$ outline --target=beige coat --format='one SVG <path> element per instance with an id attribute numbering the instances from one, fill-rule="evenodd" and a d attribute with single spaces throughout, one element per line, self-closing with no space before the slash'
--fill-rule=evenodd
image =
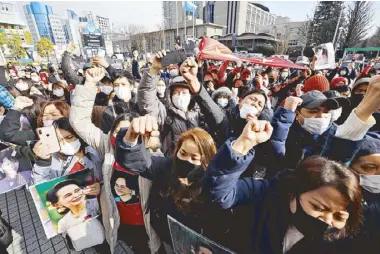
<path id="1" fill-rule="evenodd" d="M 73 94 L 70 115 L 70 124 L 79 136 L 90 146 L 97 150 L 100 155 L 104 155 L 104 161 L 102 169 L 104 183 L 101 190 L 100 201 L 103 223 L 104 227 L 105 227 L 106 239 L 110 246 L 111 251 L 113 254 L 117 243 L 117 239 L 118 229 L 120 225 L 120 219 L 116 203 L 112 194 L 110 182 L 112 173 L 112 168 L 115 160 L 114 156 L 114 152 L 111 144 L 109 135 L 105 134 L 91 122 L 91 116 L 97 91 L 78 84 Z M 144 221 L 150 241 L 149 244 L 153 254 L 160 248 L 160 240 L 155 232 L 150 226 L 150 216 L 147 203 L 151 182 L 145 178 L 139 177 L 139 185 L 142 209 L 144 213 Z"/>

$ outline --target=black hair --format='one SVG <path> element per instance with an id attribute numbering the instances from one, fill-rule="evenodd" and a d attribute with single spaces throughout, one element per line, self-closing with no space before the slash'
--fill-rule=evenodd
<path id="1" fill-rule="evenodd" d="M 34 131 L 37 127 L 37 119 L 40 114 L 42 105 L 45 101 L 46 99 L 39 95 L 30 95 L 29 98 L 33 100 L 33 105 L 30 106 L 23 109 L 23 113 L 25 114 L 33 129 Z"/>
<path id="2" fill-rule="evenodd" d="M 57 128 L 65 130 L 71 133 L 77 138 L 80 140 L 81 146 L 80 150 L 84 151 L 84 150 L 87 145 L 83 139 L 78 135 L 72 127 L 70 123 L 68 118 L 63 117 L 59 119 L 54 121 L 54 126 Z"/>
<path id="3" fill-rule="evenodd" d="M 129 82 L 132 85 L 134 85 L 135 81 L 132 75 L 132 74 L 125 70 L 117 70 L 115 73 L 114 78 L 115 76 L 114 81 L 120 78 L 121 78 L 125 77 Z"/>
<path id="4" fill-rule="evenodd" d="M 114 121 L 110 130 L 110 134 L 112 137 L 115 131 L 115 130 L 122 120 L 123 121 L 127 121 L 132 122 L 133 119 L 138 117 L 140 116 L 136 113 L 124 113 L 119 115 L 118 115 Z"/>
<path id="5" fill-rule="evenodd" d="M 126 185 L 129 189 L 133 190 L 138 191 L 138 185 L 136 179 L 139 177 L 136 175 L 129 174 L 120 170 L 113 170 L 112 175 L 110 181 L 111 187 L 111 191 L 114 197 L 118 196 L 116 193 L 116 191 L 114 189 L 115 184 L 117 179 L 121 178 L 125 179 Z M 137 193 L 136 193 L 137 195 L 139 194 Z"/>
<path id="6" fill-rule="evenodd" d="M 112 84 L 112 82 L 111 78 L 107 77 L 109 76 L 105 76 L 99 81 L 102 83 L 103 83 L 107 82 Z"/>
<path id="7" fill-rule="evenodd" d="M 78 186 L 81 187 L 79 183 L 75 180 L 73 179 L 69 179 L 71 180 L 65 180 L 54 185 L 54 187 L 47 192 L 46 196 L 46 200 L 52 204 L 57 204 L 58 200 L 57 193 L 60 189 L 66 186 L 71 185 L 73 184 Z"/>
<path id="8" fill-rule="evenodd" d="M 49 67 L 49 73 L 54 73 L 55 71 L 54 67 Z"/>
<path id="9" fill-rule="evenodd" d="M 242 99 L 243 99 L 248 96 L 252 94 L 259 94 L 264 96 L 265 100 L 265 106 L 266 104 L 268 99 L 266 94 L 264 90 L 258 88 L 254 88 L 252 89 L 251 89 L 244 94 L 243 93 Z"/>

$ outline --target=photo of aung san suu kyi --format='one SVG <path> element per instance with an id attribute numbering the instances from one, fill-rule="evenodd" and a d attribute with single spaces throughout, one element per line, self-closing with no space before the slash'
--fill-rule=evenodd
<path id="1" fill-rule="evenodd" d="M 95 218 L 99 215 L 99 205 L 97 197 L 86 195 L 91 192 L 91 187 L 94 186 L 96 179 L 90 169 L 86 169 L 76 173 L 51 180 L 46 182 L 40 183 L 30 187 L 31 192 L 47 236 L 49 238 L 62 233 L 66 232 L 70 229 L 82 223 Z"/>

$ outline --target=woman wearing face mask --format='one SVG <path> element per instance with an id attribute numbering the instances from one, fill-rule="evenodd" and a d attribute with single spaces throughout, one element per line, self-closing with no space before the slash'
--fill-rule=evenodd
<path id="1" fill-rule="evenodd" d="M 31 80 L 26 78 L 19 78 L 16 83 L 15 86 L 15 88 L 19 91 L 22 96 L 29 96 L 30 89 L 32 85 Z"/>
<path id="2" fill-rule="evenodd" d="M 226 87 L 221 87 L 212 93 L 212 98 L 216 104 L 217 103 L 223 110 L 227 110 L 236 106 L 236 104 L 232 97 L 232 93 L 230 89 Z"/>
<path id="3" fill-rule="evenodd" d="M 213 140 L 207 132 L 199 128 L 189 130 L 181 134 L 172 157 L 162 157 L 152 156 L 146 149 L 141 140 L 140 136 L 154 137 L 159 135 L 157 121 L 152 117 L 148 115 L 133 120 L 128 130 L 123 130 L 119 132 L 116 142 L 116 160 L 119 164 L 152 181 L 153 185 L 150 192 L 150 202 L 148 210 L 151 213 L 150 224 L 144 224 L 147 228 L 147 232 L 154 230 L 163 244 L 159 244 L 163 250 L 164 245 L 166 249 L 171 248 L 171 239 L 166 217 L 169 215 L 197 232 L 201 232 L 206 236 L 212 239 L 221 235 L 224 235 L 226 222 L 219 224 L 216 223 L 222 215 L 220 210 L 213 210 L 207 198 L 204 194 L 202 187 L 202 182 L 205 171 L 216 151 Z"/>
<path id="4" fill-rule="evenodd" d="M 298 165 L 295 170 L 284 170 L 270 180 L 259 180 L 252 178 L 238 179 L 255 156 L 255 147 L 261 143 L 266 142 L 271 137 L 272 127 L 267 121 L 250 120 L 241 136 L 235 140 L 231 139 L 224 144 L 215 156 L 208 168 L 205 181 L 205 185 L 210 189 L 211 199 L 224 209 L 250 204 L 254 206 L 254 212 L 252 236 L 252 253 L 286 253 L 290 254 L 307 253 L 324 253 L 325 240 L 333 241 L 341 238 L 354 236 L 358 231 L 361 220 L 361 195 L 359 187 L 359 182 L 353 172 L 341 164 L 316 156 L 308 158 Z"/>
<path id="5" fill-rule="evenodd" d="M 164 81 L 164 79 L 160 79 L 157 84 L 157 96 L 160 101 L 164 104 L 166 104 L 166 85 Z"/>
<path id="6" fill-rule="evenodd" d="M 149 222 L 149 218 L 144 218 L 150 214 L 143 214 L 144 205 L 147 205 L 147 197 L 140 195 L 141 200 L 127 204 L 119 201 L 113 193 L 114 186 L 111 186 L 111 179 L 120 176 L 130 179 L 129 184 L 135 186 L 139 186 L 135 190 L 136 193 L 147 184 L 144 180 L 139 179 L 134 173 L 116 163 L 114 159 L 114 152 L 116 141 L 116 136 L 120 129 L 129 127 L 131 121 L 139 115 L 135 114 L 120 114 L 115 120 L 112 126 L 109 134 L 105 134 L 91 122 L 91 114 L 97 90 L 96 83 L 103 77 L 104 73 L 103 69 L 91 68 L 86 74 L 86 81 L 84 86 L 78 86 L 72 100 L 72 105 L 70 113 L 70 121 L 76 133 L 88 144 L 95 149 L 104 160 L 102 170 L 104 182 L 103 189 L 101 193 L 101 206 L 104 226 L 111 251 L 113 251 L 117 245 L 117 240 L 121 239 L 138 253 L 148 253 L 148 237 L 144 225 L 145 220 Z M 111 217 L 115 222 L 112 226 L 110 223 Z"/>
<path id="7" fill-rule="evenodd" d="M 108 106 L 111 93 L 113 92 L 113 86 L 112 81 L 109 77 L 105 76 L 100 80 L 99 91 L 96 97 L 95 101 L 95 105 L 98 106 Z"/>
<path id="8" fill-rule="evenodd" d="M 103 113 L 102 128 L 103 132 L 107 134 L 110 130 L 114 121 L 117 116 L 123 113 L 137 113 L 138 109 L 137 105 L 133 102 L 132 97 L 132 91 L 134 83 L 135 82 L 131 74 L 125 71 L 120 71 L 115 73 L 115 80 L 113 81 L 114 91 L 115 95 L 112 101 L 112 105 L 108 106 Z"/>
<path id="9" fill-rule="evenodd" d="M 341 98 L 328 98 L 318 91 L 310 91 L 299 98 L 293 97 L 287 97 L 284 107 L 279 107 L 275 113 L 272 122 L 274 130 L 271 141 L 274 152 L 279 160 L 278 163 L 283 168 L 288 168 L 295 167 L 301 159 L 313 155 L 320 155 L 331 146 L 331 140 L 335 137 L 340 137 L 347 134 L 351 135 L 355 134 L 355 131 L 361 131 L 361 128 L 367 130 L 371 128 L 373 124 L 367 123 L 369 117 L 360 110 L 364 106 L 373 104 L 370 99 L 375 101 L 375 97 L 367 98 L 358 109 L 352 111 L 350 115 L 342 125 L 338 126 L 332 122 L 330 110 L 337 110 L 340 106 L 338 102 Z M 377 87 L 375 79 L 372 85 Z M 375 89 L 374 96 L 379 96 Z M 370 115 L 377 110 L 375 107 Z"/>
<path id="10" fill-rule="evenodd" d="M 70 107 L 66 102 L 60 101 L 46 101 L 41 107 L 40 115 L 38 116 L 37 121 L 37 127 L 44 127 L 52 125 L 54 121 L 59 119 L 63 117 L 67 118 L 69 117 Z"/>
<path id="11" fill-rule="evenodd" d="M 50 202 L 56 209 L 63 210 L 65 215 L 58 222 L 58 233 L 68 234 L 76 251 L 80 251 L 89 245 L 85 242 L 92 242 L 97 241 L 99 245 L 105 240 L 103 227 L 96 217 L 99 215 L 99 206 L 97 198 L 86 198 L 89 192 L 87 187 L 82 187 L 74 180 L 69 179 L 58 183 L 46 193 L 46 201 Z M 91 234 L 82 235 L 79 237 L 77 233 L 83 231 L 91 232 Z"/>
<path id="12" fill-rule="evenodd" d="M 33 146 L 33 151 L 36 156 L 36 162 L 32 171 L 32 178 L 34 183 L 53 179 L 65 175 L 71 174 L 86 168 L 93 170 L 96 178 L 100 181 L 103 179 L 101 171 L 102 160 L 99 158 L 99 154 L 92 148 L 87 146 L 83 140 L 77 135 L 71 126 L 68 118 L 61 118 L 53 122 L 55 127 L 58 140 L 60 144 L 60 151 L 52 154 L 49 151 L 49 145 L 40 140 Z M 100 184 L 96 183 L 94 186 L 98 193 L 93 195 L 99 195 L 100 191 Z"/>
<path id="13" fill-rule="evenodd" d="M 61 81 L 58 81 L 54 83 L 52 87 L 52 96 L 51 94 L 52 99 L 62 101 L 64 101 L 70 105 L 70 97 L 69 92 L 65 86 Z"/>

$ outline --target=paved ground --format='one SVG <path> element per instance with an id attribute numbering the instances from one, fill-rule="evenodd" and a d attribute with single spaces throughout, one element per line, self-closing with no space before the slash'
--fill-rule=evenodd
<path id="1" fill-rule="evenodd" d="M 51 239 L 47 239 L 31 196 L 28 191 L 24 189 L 9 192 L 5 194 L 0 195 L 0 209 L 2 212 L 2 217 L 11 224 L 13 228 L 12 232 L 14 239 L 12 244 L 8 249 L 9 254 L 68 254 L 89 254 L 100 253 L 93 248 L 87 249 L 81 252 L 70 251 L 64 238 L 59 235 Z M 124 243 L 119 241 L 119 244 L 114 252 L 118 254 L 127 253 L 132 253 L 128 247 Z"/>

